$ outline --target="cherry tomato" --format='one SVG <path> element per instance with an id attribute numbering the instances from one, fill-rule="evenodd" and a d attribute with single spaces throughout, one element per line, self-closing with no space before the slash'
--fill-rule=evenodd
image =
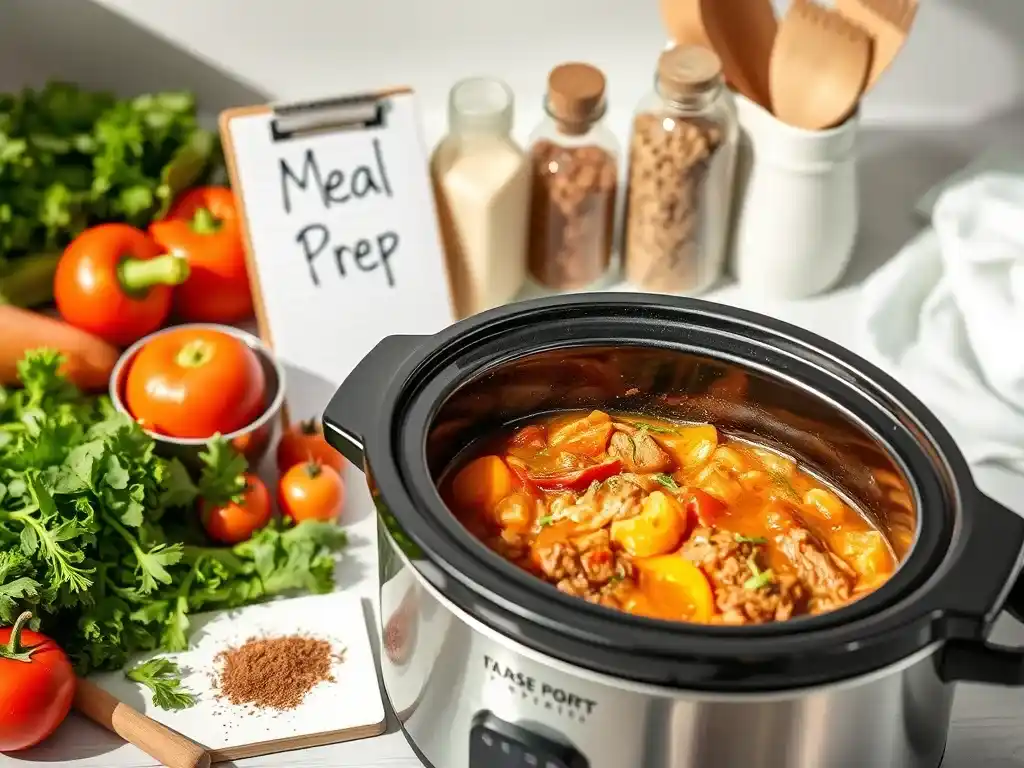
<path id="1" fill-rule="evenodd" d="M 54 642 L 45 636 L 24 628 L 32 614 L 25 612 L 19 616 L 14 626 L 0 629 L 0 752 L 13 752 L 34 746 L 54 732 L 69 712 L 76 688 L 76 679 L 67 656 Z"/>
<path id="2" fill-rule="evenodd" d="M 297 464 L 309 461 L 315 461 L 332 468 L 339 473 L 343 472 L 346 461 L 342 455 L 327 443 L 324 437 L 321 424 L 317 419 L 302 420 L 289 426 L 281 437 L 276 454 L 278 469 L 282 474 Z"/>
<path id="3" fill-rule="evenodd" d="M 589 466 L 582 469 L 561 473 L 540 475 L 531 474 L 527 477 L 536 487 L 545 490 L 571 490 L 580 491 L 585 489 L 595 481 L 600 482 L 620 472 L 622 468 L 622 462 L 618 459 L 613 459 L 602 463 Z"/>
<path id="4" fill-rule="evenodd" d="M 217 433 L 228 434 L 246 426 L 260 416 L 265 407 L 265 376 L 256 353 L 234 335 L 213 329 L 183 326 L 154 337 L 139 350 L 128 371 L 125 392 L 126 405 L 133 417 L 149 430 L 170 436 L 185 438 L 208 438 Z"/>
<path id="5" fill-rule="evenodd" d="M 308 461 L 291 467 L 282 477 L 279 483 L 278 496 L 281 513 L 297 523 L 307 520 L 334 521 L 342 511 L 345 498 L 345 489 L 344 482 L 337 471 L 316 461 Z"/>
<path id="6" fill-rule="evenodd" d="M 183 282 L 189 274 L 188 264 L 184 257 L 174 254 L 163 254 L 161 248 L 145 232 L 124 224 L 104 224 L 84 231 L 66 249 L 60 259 L 54 278 L 54 298 L 58 311 L 68 323 L 118 346 L 125 346 L 158 329 L 169 315 L 172 299 L 172 286 Z"/>
<path id="7" fill-rule="evenodd" d="M 271 515 L 270 495 L 264 483 L 256 476 L 248 473 L 244 475 L 246 483 L 245 488 L 239 500 L 217 505 L 203 505 L 201 512 L 202 522 L 208 535 L 219 543 L 231 545 L 246 541 L 258 530 L 262 528 L 270 521 Z"/>

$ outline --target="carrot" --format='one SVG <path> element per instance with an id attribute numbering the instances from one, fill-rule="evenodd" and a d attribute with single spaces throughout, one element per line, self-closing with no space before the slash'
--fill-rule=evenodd
<path id="1" fill-rule="evenodd" d="M 116 348 L 88 333 L 57 319 L 13 306 L 0 304 L 0 384 L 8 385 L 17 384 L 17 364 L 27 351 L 39 348 L 55 349 L 65 356 L 64 373 L 82 390 L 101 390 L 107 388 L 110 375 L 120 353 Z"/>
<path id="2" fill-rule="evenodd" d="M 499 456 L 488 455 L 477 458 L 462 468 L 454 478 L 452 488 L 454 499 L 460 508 L 490 510 L 514 490 L 513 475 L 503 460 Z"/>

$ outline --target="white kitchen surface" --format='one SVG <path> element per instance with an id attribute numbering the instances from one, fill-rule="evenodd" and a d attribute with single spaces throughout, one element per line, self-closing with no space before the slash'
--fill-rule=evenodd
<path id="1" fill-rule="evenodd" d="M 650 86 L 652 66 L 663 39 L 652 0 L 523 0 L 505 5 L 477 0 L 290 0 L 285 7 L 273 0 L 232 0 L 4 0 L 0 30 L 0 87 L 11 88 L 55 75 L 126 92 L 187 85 L 215 108 L 407 83 L 419 90 L 425 107 L 425 134 L 431 143 L 444 131 L 444 97 L 453 80 L 469 74 L 492 74 L 506 78 L 517 92 L 517 136 L 523 137 L 537 120 L 545 72 L 558 61 L 583 57 L 608 72 L 612 104 L 609 120 L 622 139 L 635 101 Z M 913 207 L 928 189 L 993 144 L 1024 134 L 1024 0 L 922 0 L 917 26 L 903 54 L 865 105 L 860 155 L 862 223 L 853 263 L 840 286 L 826 296 L 795 302 L 772 302 L 727 286 L 707 296 L 794 322 L 845 345 L 853 345 L 861 281 L 902 246 L 921 225 Z M 1018 768 L 1024 764 L 1024 691 L 965 685 L 958 690 L 945 767 Z M 20 756 L 0 756 L 0 765 L 83 768 L 150 768 L 152 759 L 73 714 L 50 741 Z M 418 768 L 418 763 L 390 717 L 388 734 L 377 738 L 237 762 L 239 768 Z M 348 471 L 352 544 L 339 569 L 339 586 L 354 594 L 372 596 L 376 588 L 373 508 L 356 470 Z M 296 416 L 316 414 L 333 391 L 331 384 L 291 371 L 290 398 Z M 1024 478 L 981 468 L 975 475 L 983 491 L 1024 514 Z M 995 640 L 1024 646 L 1024 628 L 1008 620 L 997 628 Z"/>
<path id="2" fill-rule="evenodd" d="M 279 742 L 300 739 L 307 743 L 345 740 L 345 731 L 372 733 L 375 728 L 383 729 L 385 714 L 362 601 L 357 594 L 337 593 L 301 597 L 233 610 L 200 615 L 193 620 L 190 649 L 177 654 L 155 654 L 176 662 L 184 673 L 182 683 L 198 697 L 195 707 L 173 711 L 156 707 L 145 687 L 126 678 L 121 672 L 96 676 L 93 681 L 114 696 L 218 754 L 251 754 L 257 750 L 272 753 L 288 746 Z M 217 682 L 223 663 L 217 656 L 229 649 L 240 647 L 249 640 L 287 636 L 294 634 L 330 642 L 332 655 L 331 680 L 316 684 L 295 709 L 280 711 L 233 704 L 218 697 Z"/>

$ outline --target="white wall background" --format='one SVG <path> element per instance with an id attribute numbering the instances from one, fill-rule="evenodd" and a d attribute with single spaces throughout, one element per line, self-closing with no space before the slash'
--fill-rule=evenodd
<path id="1" fill-rule="evenodd" d="M 429 140 L 441 133 L 446 92 L 456 78 L 489 73 L 505 78 L 519 95 L 520 135 L 539 117 L 539 102 L 548 69 L 560 61 L 583 58 L 603 68 L 609 76 L 612 119 L 623 132 L 634 103 L 650 84 L 653 63 L 665 40 L 654 0 L 402 0 L 0 0 L 0 87 L 10 88 L 51 74 L 127 91 L 156 87 L 189 87 L 197 90 L 210 111 L 261 98 L 294 99 L 396 84 L 411 84 L 421 92 Z M 1024 101 L 1024 0 L 922 0 L 917 24 L 901 58 L 866 102 L 863 115 L 867 123 L 905 124 L 974 123 L 1014 110 Z M 789 0 L 774 0 L 781 11 Z"/>

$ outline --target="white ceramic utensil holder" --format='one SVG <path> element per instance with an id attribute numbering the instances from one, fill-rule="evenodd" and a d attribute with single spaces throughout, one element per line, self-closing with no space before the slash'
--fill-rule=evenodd
<path id="1" fill-rule="evenodd" d="M 733 274 L 744 289 L 777 298 L 792 299 L 809 297 L 827 290 L 840 278 L 849 263 L 857 233 L 859 212 L 855 142 L 859 115 L 855 114 L 840 126 L 824 131 L 809 131 L 786 125 L 753 101 L 736 94 L 741 134 L 737 165 L 731 261 Z"/>

